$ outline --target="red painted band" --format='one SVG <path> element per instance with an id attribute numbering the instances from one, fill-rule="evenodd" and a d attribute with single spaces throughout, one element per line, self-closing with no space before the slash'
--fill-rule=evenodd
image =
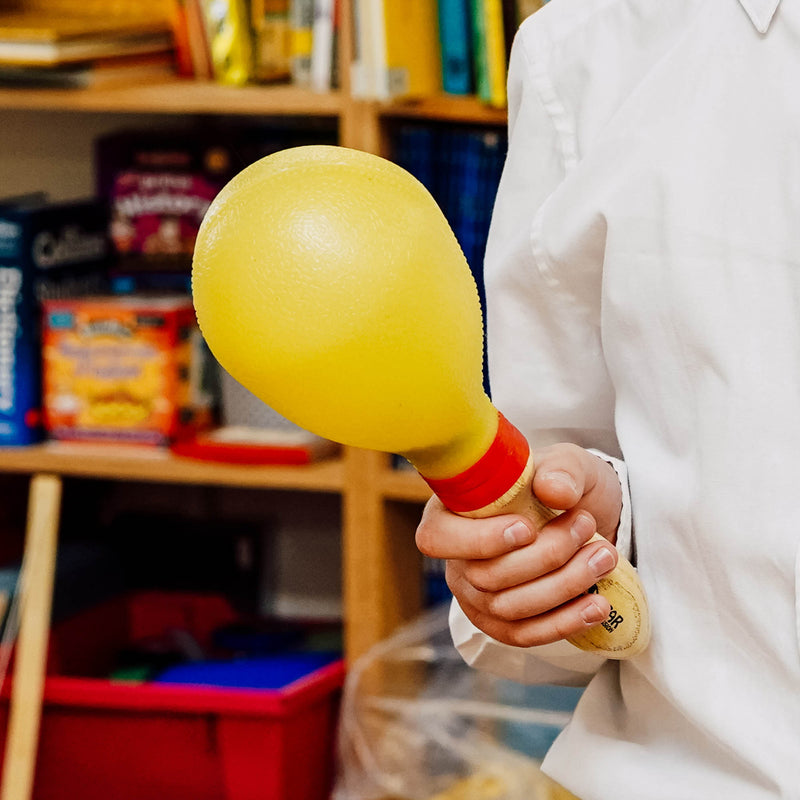
<path id="1" fill-rule="evenodd" d="M 456 513 L 476 511 L 489 505 L 499 499 L 514 486 L 526 467 L 529 455 L 529 446 L 525 437 L 500 413 L 498 431 L 488 450 L 475 464 L 456 476 L 442 479 L 429 479 L 422 476 L 447 508 Z"/>

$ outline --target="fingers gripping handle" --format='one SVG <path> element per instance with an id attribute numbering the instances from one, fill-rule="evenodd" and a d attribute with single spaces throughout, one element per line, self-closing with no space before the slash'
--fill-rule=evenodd
<path id="1" fill-rule="evenodd" d="M 611 659 L 626 659 L 641 653 L 647 646 L 650 634 L 649 617 L 645 594 L 637 573 L 630 562 L 620 556 L 618 564 L 612 572 L 598 581 L 589 591 L 604 595 L 611 605 L 611 612 L 605 621 L 583 633 L 568 639 L 572 644 L 581 649 L 602 654 Z M 459 512 L 464 516 L 476 518 L 493 516 L 505 513 L 519 513 L 531 519 L 539 528 L 559 514 L 540 503 L 531 490 L 534 467 L 533 460 L 530 456 L 523 473 L 508 492 L 492 504 L 472 512 Z M 602 536 L 596 532 L 590 541 L 605 541 Z"/>
<path id="2" fill-rule="evenodd" d="M 612 572 L 599 580 L 589 591 L 601 594 L 611 603 L 611 611 L 604 621 L 583 633 L 570 638 L 570 642 L 581 649 L 601 654 L 613 659 L 625 659 L 640 654 L 650 642 L 650 623 L 646 597 L 638 575 L 628 560 L 621 558 Z M 476 509 L 463 509 L 463 503 L 452 502 L 450 495 L 443 497 L 437 490 L 437 481 L 428 481 L 447 507 L 464 517 L 481 518 L 511 513 L 526 515 L 539 529 L 559 513 L 541 504 L 531 490 L 534 464 L 525 441 L 526 458 L 516 481 L 495 500 Z M 604 538 L 596 533 L 590 541 L 600 541 Z M 501 428 L 508 423 L 501 419 Z"/>

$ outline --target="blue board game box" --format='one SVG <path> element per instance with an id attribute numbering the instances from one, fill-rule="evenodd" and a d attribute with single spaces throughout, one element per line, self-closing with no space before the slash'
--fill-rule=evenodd
<path id="1" fill-rule="evenodd" d="M 0 446 L 31 444 L 41 438 L 39 415 L 41 388 L 40 306 L 41 300 L 95 292 L 103 289 L 110 255 L 108 213 L 104 204 L 95 200 L 50 202 L 44 194 L 36 193 L 16 198 L 0 199 Z"/>

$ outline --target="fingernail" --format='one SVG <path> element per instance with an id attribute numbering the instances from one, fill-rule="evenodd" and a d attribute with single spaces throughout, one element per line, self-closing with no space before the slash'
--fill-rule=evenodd
<path id="1" fill-rule="evenodd" d="M 521 521 L 516 521 L 504 530 L 504 538 L 508 545 L 516 547 L 530 543 L 533 538 L 532 532 L 528 526 Z"/>
<path id="2" fill-rule="evenodd" d="M 573 493 L 577 493 L 578 489 L 577 485 L 573 477 L 567 472 L 560 470 L 557 470 L 546 473 L 545 479 L 558 486 L 567 489 Z"/>
<path id="3" fill-rule="evenodd" d="M 591 602 L 585 606 L 581 612 L 581 616 L 584 622 L 588 625 L 595 625 L 603 621 L 606 615 L 606 614 L 595 602 Z"/>
<path id="4" fill-rule="evenodd" d="M 595 527 L 593 519 L 586 514 L 582 513 L 577 515 L 570 529 L 570 532 L 576 547 L 583 546 L 595 532 Z"/>
<path id="5" fill-rule="evenodd" d="M 596 552 L 588 561 L 589 568 L 596 577 L 600 577 L 613 569 L 614 565 L 614 557 L 611 551 L 607 548 L 603 547 Z"/>

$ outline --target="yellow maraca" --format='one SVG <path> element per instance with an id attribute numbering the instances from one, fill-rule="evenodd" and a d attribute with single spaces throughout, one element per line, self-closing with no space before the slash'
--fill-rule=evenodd
<path id="1" fill-rule="evenodd" d="M 271 407 L 304 428 L 343 444 L 405 455 L 450 510 L 466 516 L 481 517 L 511 511 L 527 514 L 539 525 L 556 514 L 537 502 L 530 489 L 533 466 L 527 441 L 494 407 L 482 388 L 482 320 L 475 282 L 453 233 L 430 193 L 409 173 L 384 158 L 336 146 L 307 146 L 280 151 L 244 169 L 219 193 L 204 218 L 195 246 L 192 285 L 199 325 L 213 353 L 230 374 Z M 579 647 L 623 659 L 644 650 L 650 635 L 644 592 L 631 565 L 623 562 L 597 585 L 614 607 L 608 621 L 570 640 Z"/>

